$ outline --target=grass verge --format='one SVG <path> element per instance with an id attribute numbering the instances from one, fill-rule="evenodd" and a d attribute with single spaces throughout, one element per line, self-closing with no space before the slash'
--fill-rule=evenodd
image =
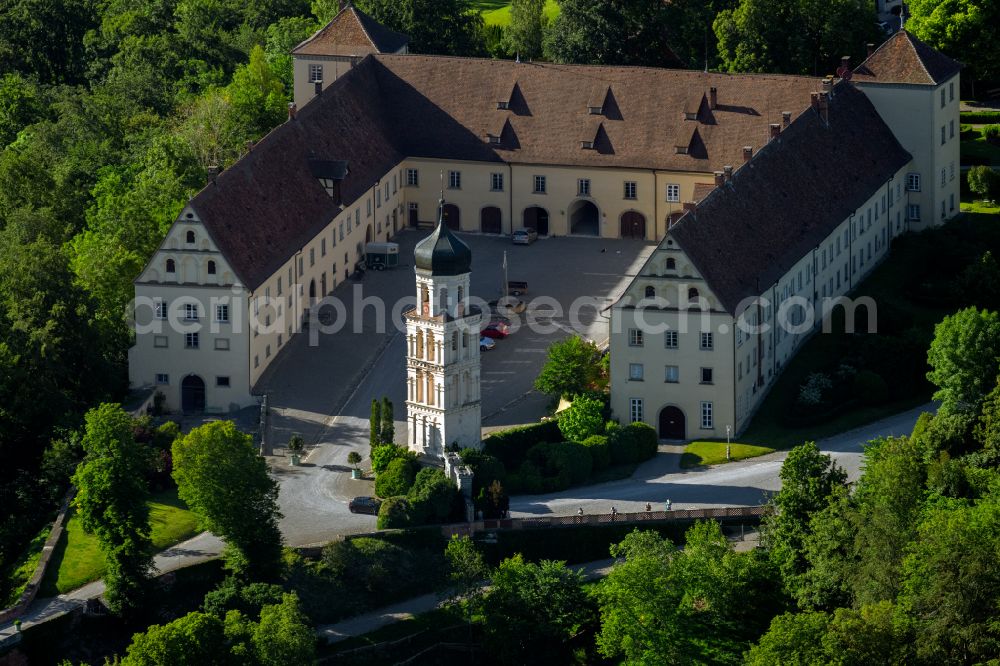
<path id="1" fill-rule="evenodd" d="M 41 597 L 54 596 L 71 591 L 100 578 L 105 570 L 104 558 L 95 536 L 84 533 L 80 518 L 71 510 L 64 532 L 55 549 L 39 593 Z M 176 488 L 153 494 L 149 502 L 151 535 L 155 551 L 159 551 L 182 541 L 198 533 L 197 520 L 195 516 L 178 497 Z"/>
<path id="2" fill-rule="evenodd" d="M 774 449 L 769 447 L 738 443 L 731 443 L 730 448 L 731 458 L 727 461 L 726 454 L 727 443 L 723 442 L 707 441 L 694 441 L 686 446 L 680 461 L 680 468 L 686 468 L 713 465 L 750 458 L 772 453 Z"/>
<path id="3" fill-rule="evenodd" d="M 18 560 L 9 571 L 3 584 L 4 596 L 0 596 L 0 608 L 6 608 L 16 604 L 31 578 L 40 560 L 44 545 L 51 531 L 51 525 L 47 525 L 34 537 Z"/>

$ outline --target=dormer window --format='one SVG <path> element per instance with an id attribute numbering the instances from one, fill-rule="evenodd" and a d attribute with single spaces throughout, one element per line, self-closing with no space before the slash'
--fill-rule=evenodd
<path id="1" fill-rule="evenodd" d="M 665 266 L 667 271 L 672 271 L 676 270 L 676 260 L 673 258 L 667 258 Z"/>
<path id="2" fill-rule="evenodd" d="M 172 259 L 166 259 L 166 273 L 176 273 L 176 268 L 175 261 Z"/>
<path id="3" fill-rule="evenodd" d="M 215 261 L 210 260 L 207 264 L 207 273 L 211 275 L 215 275 L 217 270 Z"/>
<path id="4" fill-rule="evenodd" d="M 603 108 L 599 106 L 589 106 L 588 111 L 590 115 L 601 115 L 603 112 Z"/>
<path id="5" fill-rule="evenodd" d="M 194 244 L 196 241 L 195 232 L 189 229 L 186 233 L 186 243 L 190 244 Z"/>
<path id="6" fill-rule="evenodd" d="M 509 110 L 509 101 L 505 100 L 499 100 L 501 101 L 497 101 L 497 109 L 500 110 Z"/>
<path id="7" fill-rule="evenodd" d="M 335 180 L 328 178 L 319 178 L 318 180 L 328 195 L 332 197 L 335 195 Z"/>
<path id="8" fill-rule="evenodd" d="M 590 140 L 584 140 L 582 141 L 581 142 L 581 148 L 586 149 L 594 149 L 594 141 Z"/>

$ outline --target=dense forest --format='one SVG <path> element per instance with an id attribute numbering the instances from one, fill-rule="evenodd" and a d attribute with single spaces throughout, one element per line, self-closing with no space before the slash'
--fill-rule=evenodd
<path id="1" fill-rule="evenodd" d="M 227 0 L 12 0 L 0 6 L 0 457 L 0 571 L 17 555 L 58 502 L 82 453 L 79 430 L 85 409 L 106 400 L 121 401 L 126 393 L 126 353 L 131 342 L 128 315 L 132 282 L 186 200 L 205 183 L 208 166 L 225 167 L 283 118 L 291 89 L 291 48 L 336 14 L 338 0 L 262 0 L 250 3 Z M 843 53 L 862 54 L 864 41 L 877 39 L 869 1 L 841 0 L 826 3 L 821 11 L 805 0 L 787 3 L 777 22 L 761 0 L 681 0 L 666 4 L 652 0 L 562 0 L 560 17 L 545 23 L 537 0 L 519 0 L 505 34 L 487 27 L 470 0 L 359 0 L 356 4 L 390 27 L 409 34 L 416 52 L 503 57 L 529 52 L 558 61 L 618 64 L 658 64 L 667 47 L 691 67 L 708 66 L 726 70 L 826 73 Z M 990 16 L 971 1 L 962 27 L 970 37 L 958 43 L 942 31 L 940 40 L 961 51 L 968 44 L 993 45 L 983 35 Z M 933 6 L 920 17 L 931 37 L 941 30 Z"/>

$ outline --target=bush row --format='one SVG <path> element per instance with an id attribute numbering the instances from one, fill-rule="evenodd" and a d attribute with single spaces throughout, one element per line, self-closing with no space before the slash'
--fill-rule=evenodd
<path id="1" fill-rule="evenodd" d="M 396 458 L 376 479 L 376 490 L 380 497 L 385 497 L 379 511 L 377 525 L 379 529 L 399 528 L 456 521 L 464 518 L 464 500 L 455 485 L 440 469 L 428 467 L 420 469 L 416 462 L 408 458 Z"/>
<path id="2" fill-rule="evenodd" d="M 491 434 L 483 442 L 483 452 L 496 458 L 508 468 L 515 468 L 525 459 L 530 448 L 541 442 L 553 443 L 563 441 L 564 437 L 560 431 L 558 421 L 554 419 L 535 424 L 513 428 Z"/>
<path id="3" fill-rule="evenodd" d="M 969 111 L 960 113 L 960 123 L 970 123 L 980 124 L 987 123 L 1000 123 L 1000 111 Z"/>

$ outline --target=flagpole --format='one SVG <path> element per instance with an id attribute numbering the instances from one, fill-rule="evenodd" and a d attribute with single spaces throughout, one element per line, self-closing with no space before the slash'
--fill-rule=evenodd
<path id="1" fill-rule="evenodd" d="M 508 274 L 507 251 L 505 250 L 503 254 L 503 292 L 505 300 L 508 298 Z"/>

